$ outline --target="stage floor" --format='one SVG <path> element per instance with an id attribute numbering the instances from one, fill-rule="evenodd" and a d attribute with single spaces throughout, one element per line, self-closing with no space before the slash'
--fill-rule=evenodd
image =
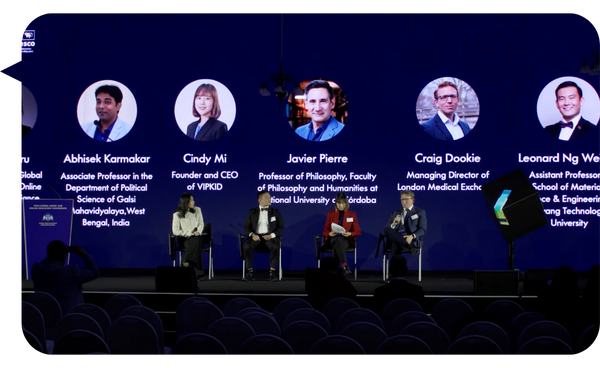
<path id="1" fill-rule="evenodd" d="M 305 271 L 284 271 L 282 280 L 277 282 L 268 282 L 268 271 L 255 271 L 256 281 L 241 281 L 242 275 L 241 270 L 216 270 L 214 279 L 210 280 L 206 277 L 198 282 L 199 294 L 232 294 L 253 295 L 260 294 L 293 295 L 306 295 L 305 288 Z M 151 293 L 156 291 L 155 282 L 155 270 L 140 269 L 140 270 L 131 269 L 115 270 L 101 270 L 101 276 L 97 279 L 83 285 L 83 292 Z M 465 296 L 474 295 L 474 271 L 453 271 L 439 272 L 422 272 L 422 280 L 418 282 L 418 276 L 416 272 L 410 273 L 407 278 L 409 282 L 417 284 L 423 287 L 425 295 L 436 296 Z M 359 272 L 358 279 L 354 282 L 354 275 L 346 277 L 356 288 L 359 296 L 372 296 L 375 289 L 384 284 L 382 273 L 373 271 Z M 34 290 L 32 280 L 23 280 L 21 289 L 25 292 Z"/>

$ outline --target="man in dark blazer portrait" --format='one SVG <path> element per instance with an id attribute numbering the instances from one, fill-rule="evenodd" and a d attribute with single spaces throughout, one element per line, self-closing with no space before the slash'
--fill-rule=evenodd
<path id="1" fill-rule="evenodd" d="M 422 306 L 424 298 L 424 293 L 421 286 L 409 283 L 405 278 L 408 270 L 406 259 L 400 255 L 395 255 L 391 257 L 390 262 L 389 269 L 391 277 L 389 284 L 381 286 L 375 289 L 373 297 L 374 297 L 375 312 L 380 313 L 387 304 L 392 301 L 399 298 L 405 298 L 413 300 Z"/>
<path id="2" fill-rule="evenodd" d="M 595 128 L 595 125 L 582 117 L 581 110 L 585 103 L 582 90 L 575 82 L 569 81 L 565 81 L 559 85 L 555 91 L 556 101 L 556 106 L 562 116 L 562 120 L 554 124 L 546 126 L 544 129 L 554 137 L 565 141 L 574 140 L 584 135 L 589 131 Z"/>
<path id="3" fill-rule="evenodd" d="M 421 125 L 424 130 L 430 135 L 436 139 L 450 141 L 460 139 L 470 132 L 470 128 L 468 124 L 460 120 L 458 116 L 455 112 L 460 101 L 460 96 L 456 85 L 448 81 L 440 83 L 434 93 L 434 103 L 438 111 L 431 119 Z"/>
<path id="4" fill-rule="evenodd" d="M 426 231 L 427 225 L 426 212 L 422 209 L 414 206 L 415 198 L 413 191 L 401 191 L 400 197 L 402 206 L 400 209 L 393 211 L 384 230 L 388 242 L 392 242 L 392 253 L 397 256 L 402 252 L 408 251 L 412 255 L 417 254 L 422 243 L 422 238 Z"/>
<path id="5" fill-rule="evenodd" d="M 279 281 L 276 271 L 278 264 L 279 251 L 281 246 L 281 238 L 284 228 L 283 218 L 278 210 L 271 207 L 271 198 L 269 192 L 265 190 L 257 193 L 257 197 L 259 206 L 249 210 L 244 225 L 244 231 L 247 237 L 243 247 L 243 254 L 247 270 L 245 281 L 250 281 L 254 280 L 253 269 L 253 251 L 265 247 L 269 249 L 270 253 L 270 270 L 269 281 Z"/>

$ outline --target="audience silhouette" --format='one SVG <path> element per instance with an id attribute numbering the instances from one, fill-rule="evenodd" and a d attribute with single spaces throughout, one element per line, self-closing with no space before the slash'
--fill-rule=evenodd
<path id="1" fill-rule="evenodd" d="M 598 333 L 599 289 L 599 264 L 594 264 L 587 273 L 587 279 L 581 295 L 578 285 L 578 275 L 571 267 L 562 266 L 557 269 L 551 279 L 532 304 L 527 303 L 528 309 L 534 310 L 518 314 L 513 320 L 522 314 L 537 312 L 541 313 L 550 321 L 545 324 L 558 324 L 568 332 L 571 338 L 567 344 L 569 348 L 565 348 L 565 353 L 573 352 L 578 353 L 588 347 Z M 513 336 L 508 329 L 510 325 L 506 316 L 517 314 L 514 309 L 508 313 L 501 313 L 505 310 L 496 308 L 492 311 L 475 303 L 472 313 L 467 314 L 455 321 L 447 334 L 449 346 L 459 339 L 477 342 L 473 330 L 478 334 L 489 333 L 486 338 L 502 342 L 502 355 L 509 352 L 520 353 L 512 348 L 515 339 L 521 340 L 521 346 L 528 346 L 522 353 L 544 354 L 561 352 L 544 350 L 545 344 L 557 337 L 546 334 L 523 340 L 523 336 Z M 373 312 L 380 316 L 383 309 L 390 302 L 399 299 L 412 299 L 423 306 L 424 296 L 422 286 L 410 284 L 405 278 L 407 270 L 406 259 L 398 254 L 390 260 L 391 279 L 389 284 L 378 287 L 374 293 L 374 304 L 367 303 Z M 307 295 L 307 299 L 317 310 L 321 310 L 331 300 L 337 298 L 348 298 L 357 302 L 357 291 L 354 285 L 343 276 L 338 268 L 338 261 L 332 257 L 324 257 L 322 264 L 320 279 L 315 288 Z M 247 339 L 238 339 L 237 344 L 234 348 L 221 336 L 212 332 L 217 327 L 208 328 L 206 333 L 187 334 L 189 338 L 201 334 L 204 340 L 211 339 L 216 343 L 223 346 L 222 352 L 231 354 L 237 352 L 239 346 L 244 346 Z M 169 346 L 177 346 L 171 353 L 192 353 L 203 354 L 213 350 L 202 350 L 198 344 L 192 341 L 186 349 L 180 349 L 186 336 L 173 335 L 174 340 L 169 341 Z M 274 318 L 273 311 L 264 310 L 249 297 L 249 302 L 258 310 L 267 314 L 266 318 L 272 326 L 272 331 L 280 331 L 283 338 L 285 328 Z M 109 346 L 110 341 L 99 335 L 98 342 L 107 343 L 110 351 L 94 348 L 84 353 L 120 353 Z M 62 339 L 57 353 L 82 353 L 75 346 L 71 347 Z M 280 341 L 278 334 L 255 333 L 262 341 Z M 160 355 L 164 349 L 149 349 L 138 344 L 132 352 L 137 354 L 156 350 Z M 148 323 L 148 331 L 156 331 L 159 342 L 166 332 Z M 270 352 L 269 347 L 261 345 L 261 354 L 281 354 L 281 349 Z M 503 300 L 491 303 L 507 307 L 517 302 L 510 300 Z M 377 348 L 378 343 L 365 350 L 371 353 L 391 352 Z M 432 352 L 440 354 L 451 353 L 450 349 L 430 348 Z M 222 316 L 209 324 L 224 323 L 229 319 L 236 318 Z M 294 353 L 308 353 L 315 342 L 306 345 L 302 352 L 294 351 Z M 467 345 L 462 347 L 461 352 L 478 350 Z M 332 329 L 327 335 L 337 338 L 339 331 Z M 232 307 L 230 302 L 216 308 L 223 310 Z M 252 351 L 249 343 L 244 353 L 260 353 Z M 441 329 L 438 320 L 432 320 L 431 324 Z M 296 344 L 290 344 L 288 352 L 295 350 Z M 94 334 L 81 327 L 80 333 Z M 432 313 L 432 307 L 422 309 L 426 313 Z M 408 332 L 400 332 L 402 336 L 415 336 Z M 39 341 L 40 345 L 48 345 L 49 341 Z M 193 300 L 198 303 L 211 303 L 208 301 Z M 356 307 L 353 311 L 359 311 L 363 307 Z M 146 308 L 151 318 L 152 310 Z M 536 340 L 535 347 L 529 346 Z M 189 299 L 202 299 L 195 296 Z M 305 323 L 301 320 L 293 323 Z M 394 337 L 388 333 L 388 339 Z M 184 299 L 181 304 L 188 303 Z M 172 351 L 168 346 L 165 350 Z M 403 349 L 399 347 L 398 354 Z M 439 302 L 449 298 L 442 298 Z M 479 323 L 475 329 L 475 322 Z M 331 355 L 337 351 L 330 351 Z M 326 314 L 327 319 L 332 319 Z M 469 333 L 466 326 L 470 327 Z M 254 313 L 260 316 L 264 314 Z M 288 300 L 284 298 L 281 302 Z M 406 328 L 402 330 L 411 331 Z"/>

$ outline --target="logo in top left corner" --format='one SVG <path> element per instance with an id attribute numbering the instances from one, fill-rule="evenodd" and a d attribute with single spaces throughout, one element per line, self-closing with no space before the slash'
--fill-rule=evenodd
<path id="1" fill-rule="evenodd" d="M 35 46 L 35 30 L 27 30 L 23 32 L 22 43 L 22 53 L 33 53 L 33 49 Z"/>

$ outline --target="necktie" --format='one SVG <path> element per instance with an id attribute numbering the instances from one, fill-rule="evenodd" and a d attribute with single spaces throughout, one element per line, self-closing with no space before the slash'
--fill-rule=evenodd
<path id="1" fill-rule="evenodd" d="M 268 211 L 268 207 L 263 207 L 265 208 L 261 208 L 261 211 Z"/>
<path id="2" fill-rule="evenodd" d="M 560 123 L 561 129 L 567 127 L 571 128 L 571 129 L 573 128 L 573 124 L 571 120 L 570 122 L 566 123 L 562 122 Z"/>

